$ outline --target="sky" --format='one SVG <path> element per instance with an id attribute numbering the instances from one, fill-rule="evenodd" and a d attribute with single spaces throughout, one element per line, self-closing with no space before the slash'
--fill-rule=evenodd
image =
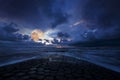
<path id="1" fill-rule="evenodd" d="M 45 32 L 46 31 L 52 30 L 54 33 L 50 35 L 52 36 L 53 34 L 55 35 L 57 35 L 59 33 L 67 34 L 68 35 L 72 38 L 74 42 L 85 41 L 90 41 L 108 39 L 119 39 L 120 37 L 120 11 L 120 0 L 0 0 L 0 40 L 11 40 L 16 36 L 20 38 L 23 37 L 21 34 L 25 34 L 24 37 L 24 39 L 28 39 L 29 38 L 29 34 L 35 29 L 39 29 Z"/>

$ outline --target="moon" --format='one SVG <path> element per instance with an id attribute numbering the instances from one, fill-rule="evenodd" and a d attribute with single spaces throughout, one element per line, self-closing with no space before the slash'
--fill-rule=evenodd
<path id="1" fill-rule="evenodd" d="M 38 40 L 40 39 L 44 39 L 44 32 L 40 31 L 42 30 L 35 29 L 37 30 L 33 30 L 31 34 L 31 39 L 32 39 L 36 42 L 40 41 Z"/>

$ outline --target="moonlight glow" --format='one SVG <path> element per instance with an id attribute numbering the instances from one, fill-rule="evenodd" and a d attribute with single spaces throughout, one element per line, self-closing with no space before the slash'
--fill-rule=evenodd
<path id="1" fill-rule="evenodd" d="M 31 34 L 31 38 L 36 42 L 40 40 L 38 39 L 44 39 L 44 34 L 41 30 L 35 29 L 37 30 L 33 30 Z"/>
<path id="2" fill-rule="evenodd" d="M 52 44 L 53 38 L 48 35 L 51 33 L 48 33 L 52 31 L 47 30 L 49 31 L 44 32 L 38 29 L 36 29 L 32 31 L 31 34 L 31 39 L 33 39 L 33 41 L 38 42 L 44 43 L 44 44 L 48 45 Z"/>

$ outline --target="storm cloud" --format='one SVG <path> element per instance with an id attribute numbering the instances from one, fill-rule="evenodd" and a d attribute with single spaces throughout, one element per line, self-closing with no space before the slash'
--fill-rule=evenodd
<path id="1" fill-rule="evenodd" d="M 0 0 L 0 17 L 2 17 L 6 18 L 6 17 L 11 20 L 16 21 L 22 22 L 23 23 L 32 24 L 32 26 L 36 27 L 40 26 L 39 27 L 44 25 L 45 28 L 45 25 L 43 24 L 49 24 L 47 23 L 51 24 L 51 28 L 52 26 L 53 28 L 60 24 L 67 22 L 67 18 L 68 18 L 67 14 L 62 11 L 60 7 L 63 4 L 61 3 L 65 1 L 61 0 L 61 1 L 59 0 Z M 56 5 L 57 4 L 60 6 L 56 7 Z M 43 28 L 42 26 L 41 28 Z"/>
<path id="2" fill-rule="evenodd" d="M 84 4 L 84 8 L 82 10 L 82 18 L 83 18 L 90 23 L 87 27 L 91 29 L 97 28 L 98 30 L 96 34 L 97 34 L 99 35 L 94 35 L 98 37 L 98 36 L 102 38 L 108 38 L 106 39 L 114 38 L 118 38 L 120 34 L 119 29 L 120 31 L 120 4 L 119 6 L 120 2 L 119 0 L 88 0 L 88 3 L 87 1 L 85 6 Z"/>
<path id="3" fill-rule="evenodd" d="M 28 40 L 31 38 L 27 35 L 24 35 L 20 33 L 18 33 L 19 29 L 18 29 L 16 24 L 12 23 L 8 24 L 4 25 L 5 26 L 0 25 L 0 32 L 1 32 L 0 36 L 0 40 L 9 41 L 19 41 Z"/>
<path id="4" fill-rule="evenodd" d="M 120 10 L 119 12 L 120 6 L 120 1 L 118 0 L 75 0 L 0 0 L 0 21 L 13 22 L 17 24 L 17 25 L 24 25 L 23 28 L 20 27 L 22 26 L 18 26 L 20 30 L 21 29 L 25 29 L 24 28 L 33 30 L 34 29 L 40 29 L 44 31 L 51 29 L 55 30 L 57 29 L 63 33 L 69 33 L 72 38 L 77 41 L 85 40 L 89 40 L 108 39 L 119 38 L 120 32 L 119 33 L 120 27 Z M 11 32 L 12 28 L 10 27 L 5 27 L 4 30 L 9 31 Z M 17 29 L 14 29 L 14 31 L 17 31 Z M 83 23 L 80 22 L 83 21 Z M 72 28 L 71 26 L 72 24 Z"/>

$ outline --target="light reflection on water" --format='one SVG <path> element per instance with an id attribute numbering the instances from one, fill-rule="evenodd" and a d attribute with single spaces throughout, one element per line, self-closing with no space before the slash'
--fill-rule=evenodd
<path id="1" fill-rule="evenodd" d="M 50 52 L 42 53 L 30 56 L 29 55 L 27 52 L 28 55 L 21 55 L 17 57 L 15 56 L 11 57 L 11 56 L 6 58 L 9 58 L 7 60 L 3 60 L 6 59 L 3 57 L 3 59 L 1 57 L 0 61 L 1 65 L 0 66 L 2 66 L 16 63 L 27 60 L 34 59 L 49 58 L 49 60 L 52 60 L 51 56 L 52 58 L 52 55 L 62 56 L 60 55 L 65 56 L 67 56 L 73 58 L 77 60 L 83 60 L 99 65 L 104 67 L 115 71 L 120 72 L 120 59 L 117 57 L 120 57 L 119 52 L 120 51 L 106 51 L 102 50 L 104 51 L 100 50 L 98 51 L 99 50 L 93 51 L 86 52 L 88 51 L 76 52 L 78 51 L 74 52 Z"/>

